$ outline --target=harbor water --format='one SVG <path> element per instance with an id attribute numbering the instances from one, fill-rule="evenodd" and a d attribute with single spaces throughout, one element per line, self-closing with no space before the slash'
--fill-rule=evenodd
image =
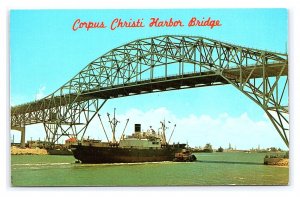
<path id="1" fill-rule="evenodd" d="M 263 159 L 266 153 L 195 153 L 198 161 L 189 163 L 169 162 L 130 163 L 112 164 L 83 164 L 75 163 L 74 156 L 38 155 L 11 155 L 11 185 L 14 186 L 174 186 L 178 185 L 187 186 L 228 185 L 287 185 L 289 178 L 289 167 L 284 167 L 263 165 Z"/>

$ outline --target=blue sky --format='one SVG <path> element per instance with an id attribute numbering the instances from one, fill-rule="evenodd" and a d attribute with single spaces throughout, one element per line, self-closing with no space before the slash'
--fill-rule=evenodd
<path id="1" fill-rule="evenodd" d="M 112 49 L 136 39 L 168 34 L 202 36 L 243 46 L 285 53 L 287 46 L 287 10 L 283 9 L 197 9 L 185 10 L 180 10 L 29 10 L 13 10 L 10 14 L 10 42 L 11 100 L 11 105 L 22 104 L 50 94 L 74 76 L 90 62 Z M 227 147 L 230 142 L 238 148 L 266 147 L 273 146 L 286 148 L 281 139 L 261 109 L 245 96 L 231 86 L 218 86 L 142 95 L 110 100 L 100 112 L 104 114 L 116 107 L 120 117 L 130 116 L 132 121 L 128 123 L 132 125 L 138 116 L 149 120 L 138 119 L 146 126 L 151 119 L 154 125 L 158 125 L 156 117 L 170 119 L 183 125 L 177 127 L 174 140 L 187 141 L 193 146 L 204 145 L 209 142 L 216 147 L 220 146 Z M 107 27 L 114 18 L 121 18 L 125 20 L 143 18 L 145 28 L 116 29 L 114 32 L 109 29 L 72 30 L 73 22 L 79 18 L 83 21 L 104 21 Z M 163 20 L 171 19 L 181 19 L 186 25 L 191 17 L 217 19 L 221 21 L 222 26 L 213 28 L 203 27 L 149 28 L 147 25 L 151 17 L 158 17 Z M 37 125 L 27 127 L 27 139 L 44 137 L 43 127 Z M 102 137 L 99 125 L 96 119 L 91 126 L 89 135 L 98 138 Z M 19 138 L 19 132 L 12 132 L 15 138 Z M 129 126 L 127 134 L 132 133 Z M 254 130 L 251 126 L 257 126 Z"/>

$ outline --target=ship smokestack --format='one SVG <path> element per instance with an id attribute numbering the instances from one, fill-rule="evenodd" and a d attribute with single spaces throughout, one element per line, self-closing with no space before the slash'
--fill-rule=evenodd
<path id="1" fill-rule="evenodd" d="M 135 124 L 135 132 L 141 132 L 141 124 Z"/>

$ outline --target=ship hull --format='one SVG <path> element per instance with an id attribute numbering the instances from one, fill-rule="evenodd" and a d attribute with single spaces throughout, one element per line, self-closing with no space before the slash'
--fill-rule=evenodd
<path id="1" fill-rule="evenodd" d="M 175 153 L 180 151 L 183 149 L 179 146 L 175 147 L 176 146 L 168 146 L 156 149 L 145 149 L 131 148 L 109 147 L 98 147 L 88 146 L 76 145 L 72 147 L 72 151 L 75 158 L 83 163 L 125 163 L 148 162 L 171 161 L 173 161 L 175 157 Z"/>

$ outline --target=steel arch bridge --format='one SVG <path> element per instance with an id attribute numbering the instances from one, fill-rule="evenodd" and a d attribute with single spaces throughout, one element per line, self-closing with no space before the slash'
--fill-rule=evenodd
<path id="1" fill-rule="evenodd" d="M 136 40 L 111 50 L 93 61 L 61 87 L 47 97 L 33 102 L 11 107 L 11 128 L 22 131 L 23 145 L 25 141 L 25 125 L 43 123 L 46 133 L 46 137 L 49 142 L 55 143 L 62 135 L 83 137 L 90 122 L 107 100 L 120 97 L 163 91 L 209 86 L 230 84 L 253 101 L 262 108 L 287 146 L 289 145 L 288 81 L 288 55 L 274 52 L 243 47 L 203 37 L 193 36 L 166 35 Z"/>

